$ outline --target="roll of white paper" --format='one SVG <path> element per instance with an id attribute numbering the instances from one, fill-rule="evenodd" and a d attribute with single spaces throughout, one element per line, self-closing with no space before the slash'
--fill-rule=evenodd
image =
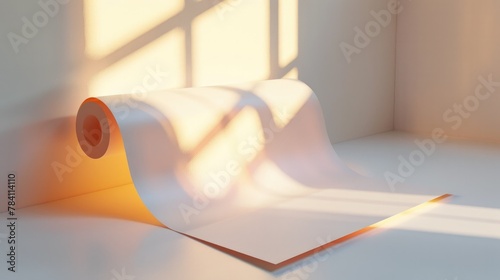
<path id="1" fill-rule="evenodd" d="M 78 139 L 84 152 L 91 158 L 98 158 L 116 153 L 125 153 L 132 179 L 143 202 L 158 220 L 171 229 L 230 251 L 272 265 L 284 264 L 298 256 L 362 230 L 373 224 L 437 197 L 436 195 L 394 194 L 385 183 L 361 177 L 345 166 L 333 150 L 326 134 L 319 102 L 311 89 L 299 80 L 271 80 L 240 85 L 171 90 L 143 95 L 118 95 L 86 99 L 77 114 L 76 126 Z"/>

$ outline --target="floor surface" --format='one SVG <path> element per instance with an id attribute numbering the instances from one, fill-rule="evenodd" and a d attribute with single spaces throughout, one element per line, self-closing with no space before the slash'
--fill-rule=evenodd
<path id="1" fill-rule="evenodd" d="M 358 280 L 362 279 L 455 280 L 500 280 L 500 145 L 475 143 L 462 140 L 449 140 L 434 146 L 424 139 L 428 151 L 422 151 L 415 142 L 417 136 L 399 132 L 391 132 L 336 144 L 333 148 L 350 167 L 362 175 L 383 180 L 391 172 L 396 184 L 387 186 L 394 192 L 405 192 L 409 189 L 424 192 L 430 190 L 453 194 L 449 198 L 383 224 L 373 230 L 273 272 L 267 271 L 203 244 L 162 227 L 141 203 L 132 184 L 86 195 L 17 210 L 17 252 L 16 273 L 9 273 L 7 261 L 8 246 L 6 213 L 1 214 L 0 243 L 1 260 L 0 265 L 0 279 L 96 280 L 197 279 L 286 279 L 290 280 L 325 279 Z M 407 160 L 410 165 L 398 172 L 398 166 Z M 318 236 L 318 242 L 328 241 L 328 236 Z"/>

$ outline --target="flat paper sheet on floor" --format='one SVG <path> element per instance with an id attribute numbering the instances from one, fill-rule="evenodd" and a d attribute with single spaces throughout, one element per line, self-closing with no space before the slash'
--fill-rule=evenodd
<path id="1" fill-rule="evenodd" d="M 132 179 L 143 202 L 158 220 L 171 229 L 204 241 L 271 264 L 278 264 L 323 245 L 325 241 L 333 241 L 437 197 L 437 195 L 405 194 L 392 192 L 386 183 L 359 176 L 345 166 L 332 149 L 325 130 L 319 102 L 311 89 L 300 81 L 286 80 L 272 80 L 241 85 L 171 90 L 143 95 L 117 95 L 86 99 L 78 112 L 76 127 L 80 145 L 87 155 L 93 158 L 107 157 L 125 153 Z"/>

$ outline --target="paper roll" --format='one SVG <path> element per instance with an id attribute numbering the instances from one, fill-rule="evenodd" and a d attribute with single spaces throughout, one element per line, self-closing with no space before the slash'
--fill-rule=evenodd
<path id="1" fill-rule="evenodd" d="M 120 142 L 122 141 L 116 121 L 113 114 L 106 105 L 100 100 L 96 98 L 88 98 L 81 106 L 76 120 L 77 138 L 83 151 L 90 157 L 96 159 L 108 154 L 115 152 L 121 148 Z"/>
<path id="2" fill-rule="evenodd" d="M 333 150 L 326 134 L 319 102 L 311 89 L 299 80 L 271 80 L 240 85 L 171 90 L 143 95 L 120 95 L 91 98 L 84 101 L 78 113 L 76 123 L 77 135 L 84 152 L 91 158 L 98 158 L 115 153 L 125 153 L 133 182 L 143 202 L 158 220 L 171 229 L 229 251 L 272 265 L 284 264 L 296 257 L 323 245 L 318 239 L 327 239 L 333 242 L 398 213 L 437 197 L 436 196 L 391 193 L 389 188 L 383 183 L 358 176 L 343 164 Z"/>

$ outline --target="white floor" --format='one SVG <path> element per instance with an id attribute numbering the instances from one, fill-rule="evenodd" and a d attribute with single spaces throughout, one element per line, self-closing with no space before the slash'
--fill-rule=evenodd
<path id="1" fill-rule="evenodd" d="M 7 251 L 6 226 L 0 228 L 0 279 L 100 280 L 191 279 L 286 279 L 291 280 L 314 279 L 351 279 L 466 280 L 500 280 L 500 145 L 474 143 L 460 140 L 449 140 L 445 143 L 436 145 L 436 151 L 425 159 L 405 181 L 406 185 L 395 184 L 394 192 L 425 192 L 430 189 L 454 195 L 445 201 L 436 203 L 383 225 L 369 232 L 277 271 L 269 272 L 164 228 L 151 216 L 134 194 L 134 187 L 130 185 L 91 194 L 18 210 L 17 245 L 17 273 L 8 272 L 5 260 Z M 408 159 L 410 154 L 419 148 L 414 142 L 417 137 L 404 133 L 392 132 L 337 144 L 335 149 L 351 168 L 366 176 L 383 179 L 386 172 L 398 174 L 399 156 Z M 0 220 L 5 221 L 4 213 Z"/>

